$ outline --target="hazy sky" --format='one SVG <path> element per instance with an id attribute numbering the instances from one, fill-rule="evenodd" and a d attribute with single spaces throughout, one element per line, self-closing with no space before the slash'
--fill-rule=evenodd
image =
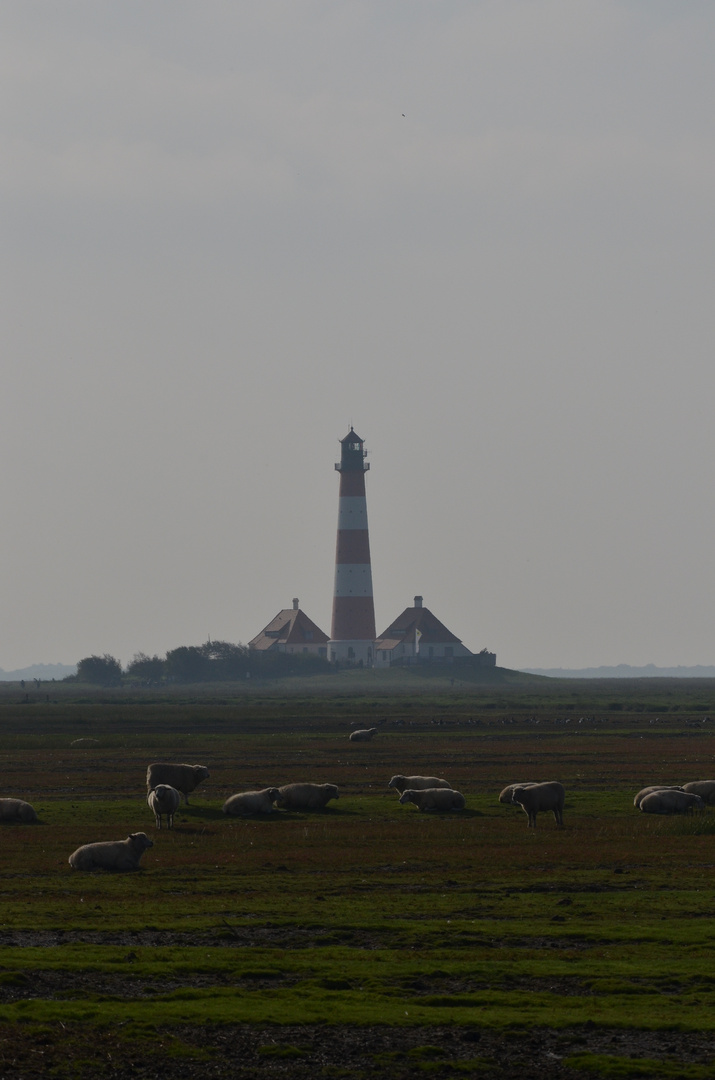
<path id="1" fill-rule="evenodd" d="M 474 651 L 487 645 L 507 667 L 715 663 L 713 456 L 715 147 L 713 137 L 715 3 L 682 0 L 7 0 L 0 5 L 3 244 L 1 417 L 0 668 L 66 661 L 106 650 L 122 660 L 216 638 L 247 642 L 296 595 L 308 615 L 330 632 L 338 489 L 339 440 L 353 424 L 369 450 L 368 502 L 377 629 L 382 631 L 416 595 Z"/>

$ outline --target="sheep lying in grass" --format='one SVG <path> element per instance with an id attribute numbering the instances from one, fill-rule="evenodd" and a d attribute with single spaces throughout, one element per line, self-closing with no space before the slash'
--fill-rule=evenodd
<path id="1" fill-rule="evenodd" d="M 684 791 L 682 787 L 661 784 L 659 785 L 650 785 L 640 790 L 634 797 L 633 803 L 636 808 L 639 808 L 643 799 L 650 794 L 657 791 L 665 790 Z"/>
<path id="2" fill-rule="evenodd" d="M 146 850 L 154 844 L 144 832 L 130 834 L 126 840 L 110 842 L 99 842 L 81 846 L 69 856 L 69 864 L 74 869 L 82 871 L 90 871 L 98 869 L 120 872 L 125 872 L 138 870 L 141 857 Z"/>
<path id="3" fill-rule="evenodd" d="M 547 811 L 552 811 L 557 825 L 563 825 L 563 810 L 565 794 L 563 786 L 557 782 L 544 782 L 515 788 L 512 794 L 512 801 L 521 805 L 528 817 L 528 827 L 536 827 L 536 819 L 538 812 Z"/>
<path id="4" fill-rule="evenodd" d="M 682 790 L 687 793 L 698 795 L 707 805 L 715 805 L 715 780 L 702 780 L 700 781 L 695 781 L 684 784 Z"/>
<path id="5" fill-rule="evenodd" d="M 451 784 L 447 781 L 438 777 L 417 775 L 407 776 L 401 774 L 397 774 L 392 777 L 387 787 L 395 789 L 401 794 L 407 789 L 416 790 L 439 788 L 451 789 Z"/>
<path id="6" fill-rule="evenodd" d="M 0 822 L 7 823 L 34 823 L 38 821 L 37 813 L 31 805 L 25 801 L 15 798 L 0 798 Z"/>
<path id="7" fill-rule="evenodd" d="M 147 771 L 147 793 L 161 784 L 171 785 L 183 794 L 187 806 L 188 804 L 188 796 L 201 782 L 210 776 L 207 766 L 156 762 L 149 765 Z"/>
<path id="8" fill-rule="evenodd" d="M 176 788 L 166 784 L 159 784 L 147 794 L 147 802 L 155 815 L 156 826 L 161 830 L 162 824 L 162 815 L 166 816 L 168 829 L 173 828 L 174 815 L 180 806 L 181 794 Z"/>
<path id="9" fill-rule="evenodd" d="M 503 804 L 514 805 L 520 805 L 513 802 L 513 793 L 515 789 L 522 787 L 524 788 L 534 786 L 534 782 L 525 782 L 521 783 L 513 783 L 504 788 L 500 793 L 499 798 L 499 802 Z"/>
<path id="10" fill-rule="evenodd" d="M 359 742 L 363 742 L 370 741 L 377 732 L 377 727 L 366 729 L 357 729 L 352 732 L 349 737 L 350 741 Z"/>
<path id="11" fill-rule="evenodd" d="M 227 799 L 222 808 L 224 814 L 235 816 L 246 816 L 261 813 L 271 813 L 274 809 L 273 803 L 279 797 L 279 788 L 267 788 L 261 790 L 244 792 L 233 795 Z"/>
<path id="12" fill-rule="evenodd" d="M 451 788 L 406 789 L 401 795 L 399 800 L 400 804 L 413 803 L 420 811 L 435 810 L 440 812 L 464 809 L 465 803 L 464 796 L 459 792 L 452 789 Z"/>
<path id="13" fill-rule="evenodd" d="M 686 813 L 696 810 L 704 810 L 705 805 L 703 800 L 698 795 L 674 789 L 662 789 L 650 793 L 643 798 L 639 808 L 641 812 L 656 814 L 671 814 Z"/>
<path id="14" fill-rule="evenodd" d="M 339 798 L 338 788 L 335 784 L 294 783 L 280 787 L 275 801 L 278 806 L 286 810 L 323 810 L 330 800 Z"/>

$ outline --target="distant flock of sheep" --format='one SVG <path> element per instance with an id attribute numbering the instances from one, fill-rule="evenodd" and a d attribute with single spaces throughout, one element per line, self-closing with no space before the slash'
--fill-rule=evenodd
<path id="1" fill-rule="evenodd" d="M 330 800 L 339 798 L 339 790 L 335 784 L 293 783 L 282 786 L 238 793 L 229 797 L 223 805 L 223 813 L 234 816 L 247 816 L 272 812 L 276 806 L 289 811 L 315 811 L 324 809 Z M 155 817 L 156 828 L 161 829 L 164 818 L 168 829 L 173 827 L 174 816 L 180 805 L 182 794 L 188 806 L 188 796 L 210 774 L 207 766 L 173 763 L 151 763 L 147 770 L 147 802 Z M 131 834 L 126 840 L 85 844 L 69 855 L 69 865 L 76 870 L 137 871 L 143 852 L 154 845 L 145 832 Z M 682 786 L 651 785 L 638 792 L 634 798 L 634 806 L 644 813 L 673 814 L 704 810 L 705 805 L 715 805 L 715 780 L 689 782 Z M 459 811 L 465 808 L 465 799 L 447 780 L 433 776 L 396 774 L 387 785 L 399 793 L 401 804 L 413 803 L 420 811 Z M 528 827 L 535 827 L 538 812 L 552 812 L 557 825 L 563 825 L 564 787 L 559 782 L 523 782 L 510 784 L 501 791 L 498 802 L 521 807 L 528 816 Z M 0 798 L 0 822 L 30 824 L 38 821 L 36 811 L 29 803 L 17 798 Z M 370 741 L 377 728 L 352 731 L 350 741 Z"/>

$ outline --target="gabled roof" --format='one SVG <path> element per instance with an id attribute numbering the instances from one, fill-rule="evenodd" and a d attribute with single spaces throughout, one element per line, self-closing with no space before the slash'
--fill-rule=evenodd
<path id="1" fill-rule="evenodd" d="M 278 645 L 322 645 L 327 644 L 329 638 L 322 630 L 299 609 L 282 609 L 269 624 L 253 639 L 248 643 L 249 648 L 266 651 Z"/>
<path id="2" fill-rule="evenodd" d="M 374 646 L 378 649 L 392 649 L 404 642 L 414 643 L 416 630 L 420 630 L 420 647 L 431 644 L 461 644 L 461 640 L 449 631 L 426 607 L 407 607 L 402 613 L 384 632 L 377 640 Z"/>

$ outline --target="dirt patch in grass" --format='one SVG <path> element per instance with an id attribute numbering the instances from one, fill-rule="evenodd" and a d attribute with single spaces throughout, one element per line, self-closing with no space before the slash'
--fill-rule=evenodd
<path id="1" fill-rule="evenodd" d="M 598 1075 L 568 1064 L 568 1059 L 600 1058 L 607 1076 L 609 1063 L 630 1063 L 636 1076 L 640 1060 L 662 1063 L 672 1077 L 675 1063 L 688 1069 L 687 1076 L 711 1076 L 715 1051 L 715 1037 L 670 1032 L 600 1029 L 591 1026 L 555 1031 L 545 1029 L 494 1031 L 470 1027 L 413 1028 L 296 1026 L 250 1027 L 243 1025 L 220 1027 L 204 1026 L 136 1032 L 101 1029 L 89 1033 L 77 1024 L 60 1027 L 0 1026 L 0 1076 L 37 1080 L 53 1077 L 77 1080 L 130 1080 L 182 1076 L 182 1080 L 284 1078 L 313 1080 L 317 1077 L 342 1077 L 351 1080 L 388 1075 L 394 1080 L 407 1080 L 421 1075 L 495 1078 L 513 1073 L 523 1080 L 543 1080 L 544 1075 L 562 1080 Z"/>

